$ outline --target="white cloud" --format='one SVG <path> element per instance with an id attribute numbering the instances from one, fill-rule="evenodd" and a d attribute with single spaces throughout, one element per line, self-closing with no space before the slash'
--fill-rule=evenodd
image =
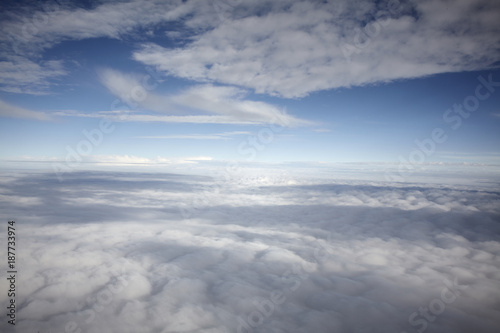
<path id="1" fill-rule="evenodd" d="M 89 9 L 78 8 L 70 3 L 52 8 L 38 10 L 31 8 L 15 13 L 6 13 L 2 22 L 2 53 L 7 60 L 4 65 L 6 74 L 17 77 L 17 81 L 4 81 L 2 89 L 10 92 L 43 93 L 49 79 L 64 75 L 64 70 L 35 62 L 41 52 L 62 41 L 101 37 L 118 38 L 135 35 L 138 28 L 147 28 L 149 37 L 158 24 L 176 21 L 182 24 L 175 30 L 166 32 L 191 41 L 183 46 L 172 49 L 153 44 L 145 44 L 142 49 L 134 53 L 134 59 L 147 64 L 157 66 L 168 74 L 201 82 L 215 82 L 253 89 L 257 92 L 290 97 L 300 97 L 319 90 L 360 85 L 457 71 L 486 69 L 498 60 L 497 49 L 499 45 L 500 25 L 497 19 L 500 8 L 497 2 L 488 0 L 458 0 L 451 9 L 445 0 L 431 0 L 415 2 L 382 1 L 377 4 L 367 0 L 353 2 L 345 0 L 332 2 L 314 1 L 262 1 L 258 3 L 248 0 L 180 1 L 140 1 L 103 2 Z M 38 86 L 28 87 L 25 68 L 37 66 Z"/>
<path id="2" fill-rule="evenodd" d="M 0 62 L 0 90 L 8 92 L 41 95 L 49 93 L 50 81 L 52 79 L 58 78 L 67 74 L 62 65 L 62 61 L 55 61 L 35 62 L 26 58 L 18 56 L 6 57 L 7 60 Z"/>
<path id="3" fill-rule="evenodd" d="M 50 116 L 43 112 L 34 111 L 15 106 L 0 100 L 0 117 L 20 118 L 40 120 L 47 120 L 51 119 Z"/>
<path id="4" fill-rule="evenodd" d="M 227 132 L 211 134 L 199 134 L 177 135 L 151 136 L 139 136 L 134 138 L 149 139 L 183 139 L 206 140 L 227 140 L 234 136 L 247 135 L 251 134 L 251 132 L 243 131 L 234 131 L 232 132 Z"/>
<path id="5" fill-rule="evenodd" d="M 7 11 L 3 13 L 0 27 L 2 31 L 0 38 L 0 53 L 6 60 L 0 63 L 0 89 L 9 92 L 32 94 L 45 94 L 50 83 L 48 79 L 64 76 L 67 72 L 63 69 L 61 61 L 38 62 L 43 51 L 63 41 L 103 37 L 119 39 L 124 35 L 133 34 L 136 28 L 149 26 L 161 22 L 168 22 L 179 18 L 192 11 L 193 2 L 171 1 L 166 2 L 148 1 L 126 1 L 101 3 L 90 9 L 78 8 L 73 2 L 53 1 L 41 5 L 35 4 L 30 7 L 18 6 L 15 11 Z"/>
<path id="6" fill-rule="evenodd" d="M 197 81 L 230 84 L 254 89 L 258 93 L 264 93 L 289 97 L 300 97 L 319 90 L 354 86 L 400 79 L 420 77 L 440 73 L 484 69 L 489 67 L 498 60 L 497 48 L 500 44 L 500 25 L 496 19 L 500 10 L 500 6 L 494 1 L 460 1 L 450 9 L 447 1 L 433 1 L 405 2 L 401 6 L 389 7 L 387 1 L 375 6 L 372 1 L 326 3 L 318 1 L 282 1 L 265 9 L 258 5 L 250 6 L 244 1 L 227 13 L 224 23 L 214 20 L 214 29 L 192 36 L 193 42 L 173 50 L 153 44 L 145 44 L 142 49 L 134 53 L 135 59 L 149 65 L 157 66 L 168 74 Z M 345 50 L 356 50 L 349 57 L 348 63 Z M 360 33 L 366 27 L 369 35 Z"/>
<path id="7" fill-rule="evenodd" d="M 88 156 L 81 156 L 82 160 L 82 163 L 86 163 L 104 165 L 134 165 L 138 164 L 143 165 L 148 165 L 155 166 L 153 165 L 172 164 L 190 164 L 195 163 L 198 161 L 208 161 L 213 158 L 207 156 L 189 157 L 169 158 L 161 157 L 151 158 L 141 157 L 130 155 L 90 155 Z"/>
<path id="8" fill-rule="evenodd" d="M 494 152 L 455 152 L 443 151 L 435 156 L 441 160 L 455 161 L 459 161 L 463 164 L 468 164 L 473 163 L 479 164 L 483 163 L 494 164 L 500 164 L 500 153 Z M 474 162 L 476 161 L 481 161 L 481 163 Z"/>
<path id="9" fill-rule="evenodd" d="M 277 107 L 264 102 L 244 100 L 242 96 L 246 95 L 246 91 L 232 87 L 223 87 L 208 85 L 202 85 L 190 88 L 178 95 L 172 98 L 175 103 L 197 110 L 201 110 L 212 113 L 220 114 L 240 121 L 252 123 L 268 123 L 279 124 L 285 126 L 294 126 L 308 123 L 307 121 L 299 119 L 289 115 L 285 111 L 277 109 Z"/>
<path id="10" fill-rule="evenodd" d="M 117 96 L 127 105 L 134 109 L 140 107 L 157 112 L 168 113 L 185 113 L 202 112 L 216 115 L 192 115 L 172 116 L 136 114 L 125 118 L 130 121 L 157 121 L 172 122 L 254 124 L 277 124 L 289 127 L 310 124 L 310 122 L 296 118 L 275 106 L 264 102 L 247 100 L 243 99 L 249 92 L 233 87 L 208 85 L 198 85 L 191 87 L 176 94 L 162 96 L 147 90 L 140 78 L 122 73 L 115 70 L 107 69 L 100 71 L 101 83 L 108 88 L 110 92 Z"/>
<path id="11" fill-rule="evenodd" d="M 292 121 L 287 117 L 276 119 L 270 119 L 267 121 L 251 121 L 228 116 L 218 115 L 197 115 L 175 116 L 171 116 L 152 114 L 145 114 L 133 113 L 127 110 L 115 111 L 101 111 L 94 113 L 83 113 L 70 110 L 58 111 L 53 113 L 54 115 L 66 117 L 77 117 L 104 118 L 118 122 L 154 122 L 177 123 L 218 124 L 247 125 L 254 125 L 271 124 L 279 126 L 294 126 L 308 124 L 310 122 L 291 117 Z"/>
<path id="12" fill-rule="evenodd" d="M 290 174 L 298 185 L 287 185 L 279 179 L 268 187 L 254 180 L 219 183 L 208 177 L 160 173 L 70 172 L 62 183 L 52 174 L 26 174 L 2 179 L 0 204 L 3 214 L 17 218 L 20 247 L 18 285 L 19 290 L 16 329 L 23 331 L 61 331 L 72 325 L 89 332 L 189 331 L 204 332 L 244 332 L 243 325 L 255 325 L 255 332 L 329 332 L 333 331 L 409 332 L 426 327 L 425 332 L 496 332 L 499 324 L 500 277 L 497 256 L 500 250 L 498 220 L 500 198 L 498 192 L 475 185 L 462 186 L 389 183 L 303 178 Z M 29 200 L 29 211 L 25 201 L 1 200 L 11 196 Z M 1 293 L 0 302 L 7 302 L 7 293 Z M 432 320 L 419 313 L 424 307 Z M 257 177 L 273 176 L 261 170 Z M 0 287 L 6 291 L 7 281 L 2 279 Z M 0 329 L 7 329 L 6 321 L 1 321 Z"/>
<path id="13" fill-rule="evenodd" d="M 139 106 L 153 111 L 162 112 L 177 113 L 175 107 L 167 96 L 161 96 L 149 91 L 153 89 L 146 89 L 147 85 L 147 81 L 139 76 L 132 74 L 127 74 L 111 69 L 104 69 L 99 71 L 100 82 L 114 95 L 118 97 L 130 108 L 136 108 Z"/>
<path id="14" fill-rule="evenodd" d="M 119 38 L 142 26 L 149 26 L 164 21 L 166 22 L 176 20 L 193 11 L 194 2 L 175 1 L 122 1 L 118 2 L 110 1 L 94 4 L 93 8 L 82 8 L 75 4 L 68 1 L 60 5 L 56 2 L 42 6 L 34 6 L 13 12 L 4 13 L 5 18 L 2 23 L 3 36 L 1 41 L 10 42 L 16 52 L 29 54 L 43 50 L 65 40 L 77 40 L 100 37 Z"/>
<path id="15" fill-rule="evenodd" d="M 66 75 L 60 63 L 38 63 L 39 56 L 45 50 L 63 41 L 103 37 L 120 39 L 125 36 L 145 37 L 137 35 L 137 28 L 147 29 L 149 37 L 160 24 L 178 21 L 176 31 L 165 31 L 169 35 L 175 34 L 191 42 L 173 49 L 147 43 L 133 55 L 135 59 L 146 64 L 157 66 L 168 74 L 205 83 L 213 82 L 253 89 L 257 92 L 288 97 L 301 97 L 318 90 L 354 86 L 429 75 L 446 72 L 486 69 L 498 60 L 497 50 L 499 45 L 500 25 L 497 19 L 500 7 L 495 0 L 459 0 L 450 8 L 446 0 L 431 0 L 415 2 L 382 1 L 377 4 L 367 0 L 353 2 L 347 0 L 331 2 L 317 1 L 261 1 L 257 4 L 254 0 L 179 1 L 134 1 L 104 2 L 87 9 L 79 8 L 70 2 L 60 6 L 56 3 L 43 9 L 34 7 L 2 14 L 1 54 L 6 58 L 1 69 L 2 77 L 15 79 L 1 81 L 4 91 L 38 94 L 46 92 L 50 79 Z M 36 80 L 30 82 L 28 75 Z"/>

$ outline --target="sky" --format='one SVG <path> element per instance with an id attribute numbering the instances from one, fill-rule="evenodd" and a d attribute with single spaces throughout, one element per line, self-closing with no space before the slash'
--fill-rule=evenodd
<path id="1" fill-rule="evenodd" d="M 498 333 L 500 318 L 500 1 L 487 0 L 346 0 L 330 1 L 254 0 L 90 1 L 49 0 L 0 2 L 0 219 L 3 225 L 0 238 L 7 240 L 9 222 L 15 229 L 15 279 L 0 278 L 0 308 L 15 303 L 15 326 L 3 311 L 0 332 L 179 333 L 364 333 Z M 11 249 L 1 246 L 0 257 L 9 258 Z M 0 271 L 13 269 L 2 259 Z M 16 295 L 6 292 L 14 284 Z"/>
<path id="2" fill-rule="evenodd" d="M 83 164 L 152 164 L 181 166 L 222 161 L 283 163 L 288 162 L 371 162 L 408 164 L 429 163 L 465 163 L 498 164 L 500 160 L 500 22 L 500 3 L 486 0 L 433 1 L 257 1 L 235 0 L 183 1 L 4 1 L 1 6 L 0 67 L 0 157 L 2 164 L 43 162 L 41 168 L 57 170 L 79 170 Z"/>

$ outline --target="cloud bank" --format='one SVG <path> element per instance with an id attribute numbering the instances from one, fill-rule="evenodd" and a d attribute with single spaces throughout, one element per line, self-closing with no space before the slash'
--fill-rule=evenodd
<path id="1" fill-rule="evenodd" d="M 0 181 L 0 206 L 4 215 L 17 220 L 19 239 L 19 286 L 17 331 L 154 332 L 444 332 L 496 332 L 499 325 L 500 192 L 487 187 L 469 185 L 460 187 L 442 184 L 398 184 L 329 179 L 315 180 L 290 175 L 285 178 L 262 174 L 222 182 L 203 176 L 156 173 L 77 172 L 68 174 L 62 183 L 51 173 L 4 174 Z M 4 304 L 7 296 L 1 293 L 0 302 Z M 7 283 L 2 279 L 0 286 L 4 291 Z M 8 328 L 2 320 L 2 331 Z"/>

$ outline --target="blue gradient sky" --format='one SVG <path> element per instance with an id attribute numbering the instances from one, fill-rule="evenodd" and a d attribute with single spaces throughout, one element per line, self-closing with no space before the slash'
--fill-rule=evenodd
<path id="1" fill-rule="evenodd" d="M 277 3 L 230 0 L 202 1 L 179 1 L 19 2 L 3 4 L 0 75 L 0 158 L 5 161 L 65 161 L 72 149 L 88 162 L 129 162 L 231 160 L 272 162 L 297 161 L 350 162 L 400 162 L 402 158 L 417 162 L 500 163 L 500 82 L 499 60 L 500 24 L 490 16 L 500 11 L 495 1 L 462 1 L 444 15 L 445 1 L 410 2 L 364 1 L 355 2 L 285 1 Z M 468 118 L 446 111 L 467 100 L 475 110 Z M 440 127 L 447 139 L 431 144 L 432 130 Z M 111 132 L 97 134 L 102 118 L 111 122 Z M 84 130 L 94 133 L 94 143 L 83 134 Z M 427 150 L 418 146 L 415 140 L 428 142 Z M 495 82 L 486 88 L 478 77 Z M 475 97 L 477 88 L 482 99 Z"/>

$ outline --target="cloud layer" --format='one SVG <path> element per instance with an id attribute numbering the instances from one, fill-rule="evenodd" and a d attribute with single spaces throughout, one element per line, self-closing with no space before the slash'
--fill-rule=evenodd
<path id="1" fill-rule="evenodd" d="M 282 1 L 260 6 L 252 6 L 245 0 L 225 11 L 225 20 L 204 33 L 193 36 L 193 42 L 173 50 L 154 44 L 145 44 L 142 49 L 134 54 L 135 59 L 149 65 L 157 66 L 169 74 L 198 81 L 212 81 L 252 88 L 257 92 L 288 97 L 301 97 L 315 91 L 334 88 L 356 86 L 399 79 L 414 78 L 440 73 L 484 69 L 499 60 L 498 55 L 500 25 L 496 19 L 500 10 L 498 3 L 494 1 L 472 1 L 464 0 L 451 5 L 446 1 L 380 1 L 377 6 L 373 1 L 337 1 L 333 2 L 315 1 Z"/>
<path id="2" fill-rule="evenodd" d="M 223 182 L 207 177 L 158 173 L 76 172 L 67 175 L 62 183 L 52 174 L 6 174 L 0 180 L 1 208 L 5 215 L 17 220 L 19 239 L 19 285 L 17 330 L 32 331 L 146 332 L 416 332 L 497 332 L 499 314 L 500 194 L 496 191 L 476 186 L 455 187 L 447 185 L 374 183 L 361 181 L 309 180 L 292 176 L 250 176 Z M 2 293 L 0 301 L 3 305 L 7 297 Z"/>
<path id="3" fill-rule="evenodd" d="M 152 42 L 146 43 L 132 55 L 137 61 L 157 67 L 167 74 L 204 83 L 213 82 L 253 89 L 257 92 L 288 97 L 302 97 L 319 90 L 363 85 L 400 79 L 414 78 L 441 73 L 487 69 L 497 64 L 500 44 L 499 3 L 491 0 L 459 0 L 451 6 L 447 0 L 406 1 L 295 1 L 289 0 L 256 2 L 252 0 L 179 1 L 106 1 L 92 4 L 86 8 L 80 7 L 71 2 L 53 3 L 38 7 L 29 7 L 14 12 L 6 11 L 2 16 L 0 50 L 3 57 L 0 67 L 4 80 L 0 81 L 3 91 L 31 93 L 46 93 L 52 79 L 66 75 L 61 61 L 40 62 L 40 56 L 44 51 L 63 41 L 103 37 L 117 39 L 127 38 L 140 43 L 150 36 L 168 36 L 175 46 L 167 47 Z M 166 24 L 175 22 L 175 29 L 162 30 Z"/>

